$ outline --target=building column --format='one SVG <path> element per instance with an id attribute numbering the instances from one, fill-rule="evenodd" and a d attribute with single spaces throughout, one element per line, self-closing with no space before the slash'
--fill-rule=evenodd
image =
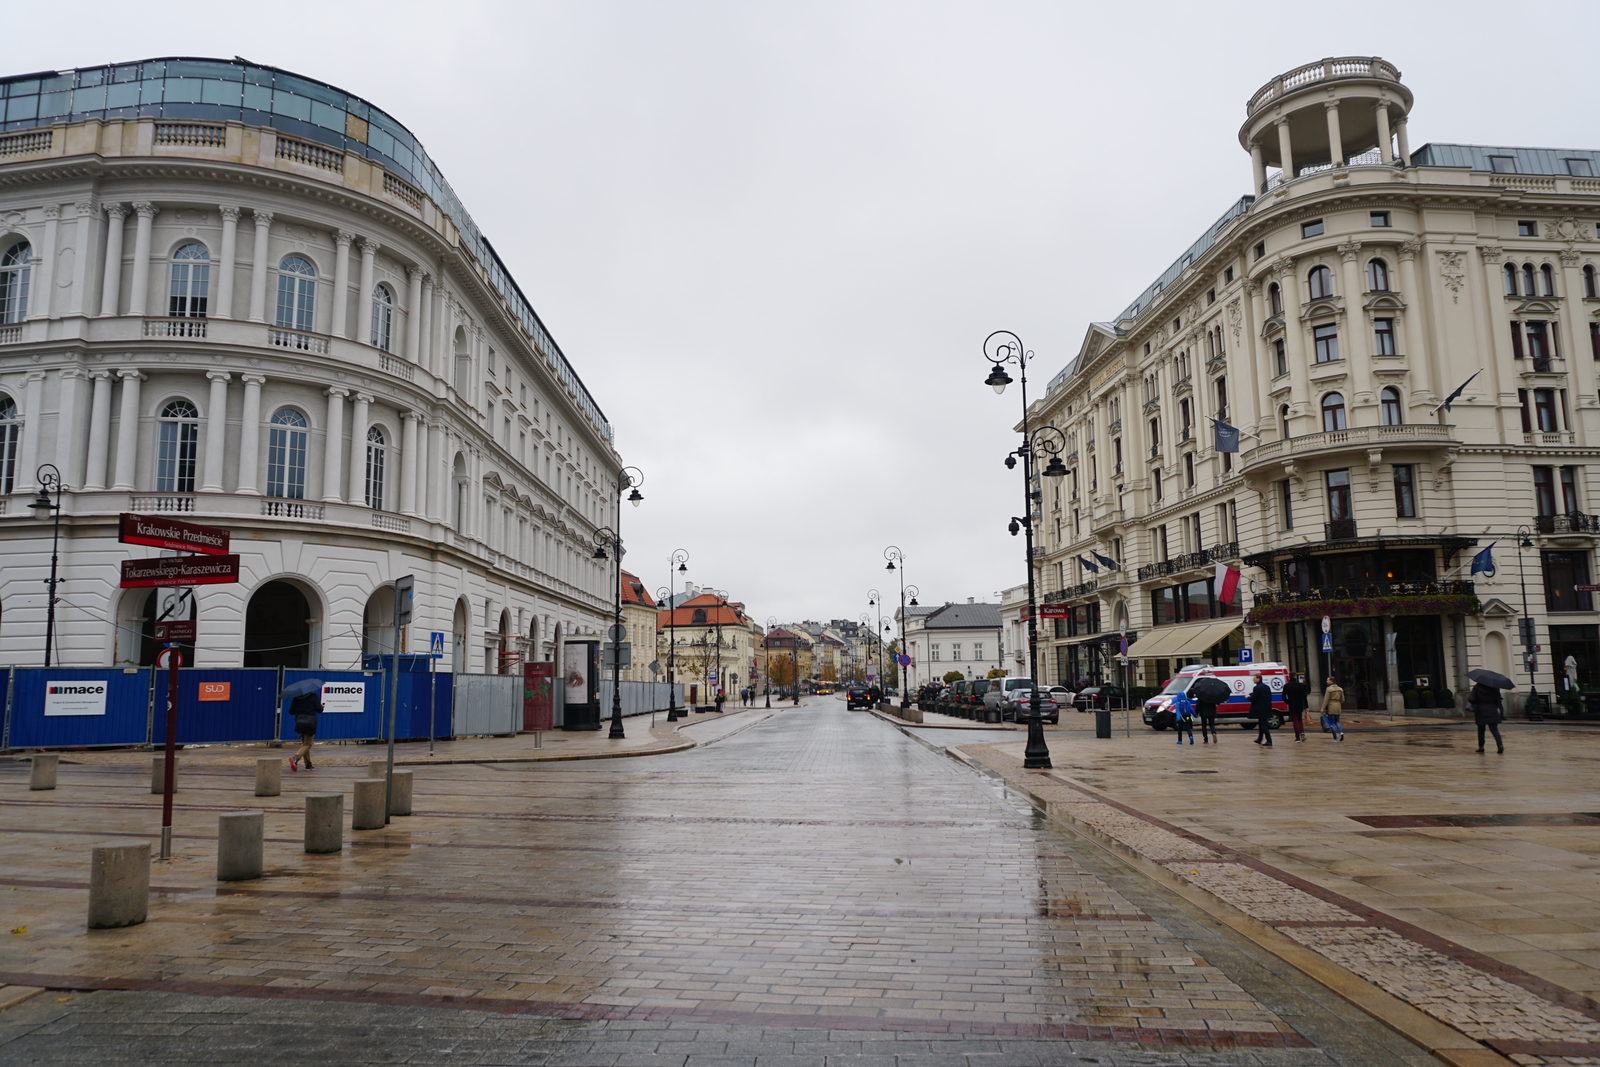
<path id="1" fill-rule="evenodd" d="M 418 267 L 407 267 L 408 286 L 404 351 L 405 357 L 415 364 L 423 364 L 422 355 L 420 350 L 422 297 L 424 272 Z"/>
<path id="2" fill-rule="evenodd" d="M 32 371 L 27 374 L 24 385 L 23 410 L 23 422 L 16 475 L 14 485 L 36 487 L 35 471 L 40 462 L 39 444 L 42 427 L 42 419 L 44 371 Z"/>
<path id="3" fill-rule="evenodd" d="M 219 493 L 224 491 L 223 478 L 227 413 L 228 384 L 231 378 L 230 372 L 214 370 L 207 372 L 210 388 L 205 430 L 205 452 L 201 492 L 212 492 Z"/>
<path id="4" fill-rule="evenodd" d="M 93 226 L 98 207 L 91 198 L 76 202 L 76 231 L 74 239 L 75 255 L 67 315 L 80 316 L 88 314 L 87 295 L 87 286 L 90 251 L 94 241 Z"/>
<path id="5" fill-rule="evenodd" d="M 1271 419 L 1266 392 L 1272 369 L 1260 333 L 1264 321 L 1261 288 L 1260 284 L 1252 280 L 1246 280 L 1243 285 L 1240 332 L 1238 348 L 1243 358 L 1245 382 L 1245 393 L 1258 417 L 1256 425 L 1244 427 L 1261 435 L 1261 418 Z M 1230 409 L 1242 411 L 1237 405 L 1230 405 Z"/>
<path id="6" fill-rule="evenodd" d="M 1290 131 L 1287 119 L 1279 119 L 1276 124 L 1281 163 L 1282 177 L 1283 182 L 1290 181 L 1295 175 L 1293 161 Z"/>
<path id="7" fill-rule="evenodd" d="M 82 423 L 83 389 L 88 373 L 78 368 L 68 368 L 61 371 L 59 377 L 59 405 L 57 425 L 54 437 L 53 458 L 60 468 L 65 486 L 82 487 L 86 450 Z"/>
<path id="8" fill-rule="evenodd" d="M 1424 313 L 1423 294 L 1415 263 L 1416 257 L 1423 249 L 1421 240 L 1411 239 L 1399 245 L 1399 253 L 1402 293 L 1406 304 L 1403 322 L 1403 338 L 1407 347 L 1404 353 L 1409 374 L 1408 388 L 1415 394 L 1425 397 L 1431 395 L 1432 379 L 1430 368 L 1431 354 L 1425 350 L 1421 317 Z M 1495 295 L 1487 303 L 1494 307 L 1503 306 L 1503 302 Z M 1492 287 L 1489 292 L 1496 295 L 1500 290 Z"/>
<path id="9" fill-rule="evenodd" d="M 356 304 L 355 339 L 371 341 L 371 310 L 374 304 L 375 294 L 375 255 L 380 246 L 376 242 L 363 238 L 360 243 L 361 257 L 358 298 Z M 394 346 L 393 327 L 391 322 L 391 333 L 390 346 Z"/>
<path id="10" fill-rule="evenodd" d="M 219 256 L 217 287 L 214 300 L 208 303 L 208 316 L 217 319 L 231 319 L 236 263 L 237 225 L 242 210 L 236 206 L 219 205 L 219 211 L 223 225 Z"/>
<path id="11" fill-rule="evenodd" d="M 257 209 L 253 211 L 255 234 L 253 253 L 249 320 L 255 322 L 266 322 L 265 308 L 268 277 L 268 239 L 273 213 Z"/>
<path id="12" fill-rule="evenodd" d="M 1345 166 L 1346 161 L 1343 155 L 1339 105 L 1338 101 L 1333 101 L 1324 103 L 1329 144 L 1329 158 L 1333 165 L 1337 167 Z"/>
<path id="13" fill-rule="evenodd" d="M 1251 157 L 1253 181 L 1252 196 L 1259 196 L 1264 193 L 1267 179 L 1263 151 L 1259 141 L 1251 140 L 1249 148 Z"/>
<path id="14" fill-rule="evenodd" d="M 51 316 L 53 294 L 55 289 L 54 273 L 58 236 L 60 209 L 58 204 L 48 204 L 43 209 L 45 220 L 44 239 L 34 246 L 31 264 L 32 284 L 26 311 L 26 319 L 45 319 Z"/>
<path id="15" fill-rule="evenodd" d="M 350 502 L 362 504 L 366 503 L 365 475 L 366 465 L 366 434 L 369 427 L 370 405 L 374 398 L 372 394 L 357 392 L 354 397 L 349 448 L 349 466 L 351 482 Z"/>
<path id="16" fill-rule="evenodd" d="M 356 235 L 348 231 L 340 230 L 336 232 L 335 275 L 333 289 L 331 334 L 336 337 L 345 338 L 349 336 L 347 326 L 348 322 L 349 252 Z"/>
<path id="17" fill-rule="evenodd" d="M 420 280 L 420 289 L 416 289 L 419 283 L 413 279 L 413 288 L 420 293 L 420 322 L 418 326 L 418 345 L 416 363 L 450 381 L 450 376 L 439 372 L 432 359 L 432 333 L 434 284 L 431 275 L 423 273 Z"/>
<path id="18" fill-rule="evenodd" d="M 341 495 L 343 458 L 343 428 L 344 400 L 349 394 L 348 389 L 330 388 L 324 391 L 328 399 L 324 448 L 323 501 L 333 503 L 344 502 Z"/>
<path id="19" fill-rule="evenodd" d="M 1399 160 L 1400 165 L 1404 167 L 1410 167 L 1410 154 L 1407 129 L 1407 118 L 1403 116 L 1395 123 L 1395 131 L 1398 142 Z"/>
<path id="20" fill-rule="evenodd" d="M 111 393 L 112 389 L 111 372 L 102 370 L 91 371 L 89 376 L 93 382 L 87 450 L 83 486 L 85 490 L 103 490 L 106 486 L 106 472 L 109 450 L 109 436 L 111 417 Z"/>
<path id="21" fill-rule="evenodd" d="M 134 488 L 139 425 L 140 383 L 146 378 L 140 370 L 123 370 L 116 372 L 122 381 L 122 388 L 115 456 L 113 490 L 131 492 Z"/>
<path id="22" fill-rule="evenodd" d="M 449 473 L 446 468 L 447 442 L 443 425 L 437 421 L 429 429 L 430 445 L 429 456 L 434 476 L 424 480 L 428 491 L 427 498 L 427 518 L 440 523 L 446 521 L 445 498 L 449 481 Z"/>
<path id="23" fill-rule="evenodd" d="M 417 460 L 420 413 L 413 411 L 403 413 L 403 434 L 400 482 L 400 510 L 404 515 L 413 516 L 417 515 L 416 494 L 419 466 Z"/>
<path id="24" fill-rule="evenodd" d="M 1371 351 L 1372 337 L 1360 297 L 1364 291 L 1364 272 L 1360 263 L 1362 245 L 1357 240 L 1337 245 L 1337 250 L 1341 258 L 1341 279 L 1345 309 L 1345 348 L 1342 352 L 1349 372 L 1351 385 L 1348 411 L 1352 415 L 1359 397 L 1372 395 L 1373 386 Z M 1348 425 L 1356 425 L 1352 416 Z"/>
<path id="25" fill-rule="evenodd" d="M 1382 162 L 1386 165 L 1393 165 L 1394 159 L 1389 117 L 1387 102 L 1381 101 L 1374 105 L 1380 151 Z"/>
<path id="26" fill-rule="evenodd" d="M 257 482 L 259 474 L 259 454 L 261 419 L 261 389 L 266 379 L 264 375 L 244 374 L 240 376 L 244 386 L 239 449 L 239 466 L 236 493 L 243 495 L 261 495 Z"/>
<path id="27" fill-rule="evenodd" d="M 137 215 L 132 282 L 129 305 L 129 314 L 135 316 L 146 316 L 149 296 L 149 274 L 153 219 L 160 211 L 151 202 L 138 202 L 133 205 Z"/>
<path id="28" fill-rule="evenodd" d="M 125 219 L 129 210 L 119 202 L 104 205 L 108 229 L 101 298 L 100 316 L 107 317 L 118 315 L 120 306 L 120 282 L 122 266 Z"/>

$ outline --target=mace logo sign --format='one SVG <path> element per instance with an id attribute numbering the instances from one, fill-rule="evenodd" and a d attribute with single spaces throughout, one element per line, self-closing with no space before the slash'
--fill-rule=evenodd
<path id="1" fill-rule="evenodd" d="M 106 701 L 109 685 L 104 681 L 85 680 L 81 681 L 46 681 L 44 716 L 102 716 L 106 714 Z"/>
<path id="2" fill-rule="evenodd" d="M 321 695 L 324 713 L 352 713 L 359 714 L 365 711 L 366 682 L 327 682 L 322 686 Z"/>

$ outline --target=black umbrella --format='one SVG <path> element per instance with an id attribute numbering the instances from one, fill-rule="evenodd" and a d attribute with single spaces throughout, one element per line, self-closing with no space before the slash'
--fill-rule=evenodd
<path id="1" fill-rule="evenodd" d="M 1516 684 L 1503 674 L 1479 668 L 1468 672 L 1467 677 L 1472 681 L 1503 690 L 1513 690 Z"/>
<path id="2" fill-rule="evenodd" d="M 310 678 L 298 681 L 284 687 L 281 694 L 281 699 L 291 699 L 309 693 L 319 692 L 324 684 L 321 679 Z"/>
<path id="3" fill-rule="evenodd" d="M 1227 683 L 1218 678 L 1210 676 L 1205 676 L 1198 679 L 1190 688 L 1189 693 L 1192 698 L 1219 703 L 1228 699 L 1231 694 L 1231 689 Z"/>

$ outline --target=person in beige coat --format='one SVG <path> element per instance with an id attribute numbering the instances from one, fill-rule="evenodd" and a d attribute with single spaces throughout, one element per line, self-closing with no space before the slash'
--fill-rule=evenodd
<path id="1" fill-rule="evenodd" d="M 1343 742 L 1345 734 L 1340 718 L 1345 697 L 1344 690 L 1337 683 L 1335 678 L 1329 676 L 1326 680 L 1323 696 L 1322 714 L 1326 717 L 1329 731 L 1336 741 Z"/>

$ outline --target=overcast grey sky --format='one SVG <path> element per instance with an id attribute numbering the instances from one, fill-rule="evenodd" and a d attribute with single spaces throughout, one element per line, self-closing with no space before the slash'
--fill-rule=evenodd
<path id="1" fill-rule="evenodd" d="M 1534 24 L 1500 2 L 1344 2 L 1339 4 L 948 2 L 414 2 L 257 5 L 79 0 L 65 29 L 58 4 L 7 4 L 8 74 L 168 55 L 243 57 L 331 82 L 388 110 L 426 145 L 612 420 L 623 457 L 646 471 L 645 504 L 623 516 L 629 567 L 657 589 L 674 547 L 691 552 L 690 578 L 742 598 L 757 619 L 856 617 L 871 586 L 892 593 L 881 553 L 897 543 L 925 603 L 989 595 L 1024 578 L 1021 544 L 1004 527 L 1020 506 L 1020 477 L 1001 466 L 1020 407 L 1015 387 L 1000 399 L 985 387 L 981 340 L 994 328 L 1014 329 L 1036 353 L 1039 389 L 1075 353 L 1089 321 L 1114 316 L 1249 186 L 1249 159 L 1236 142 L 1246 97 L 1277 73 L 1328 55 L 1379 54 L 1396 64 L 1416 96 L 1410 140 L 1600 148 L 1593 55 L 1600 9 L 1592 0 L 1549 0 Z"/>

